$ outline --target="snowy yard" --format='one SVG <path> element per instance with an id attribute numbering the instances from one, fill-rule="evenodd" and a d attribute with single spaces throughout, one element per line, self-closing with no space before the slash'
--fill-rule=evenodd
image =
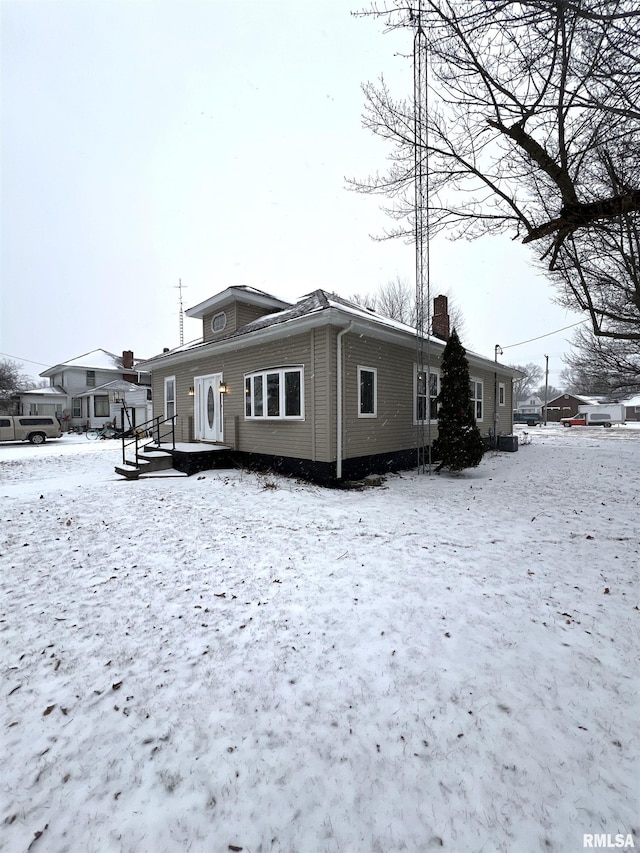
<path id="1" fill-rule="evenodd" d="M 0 445 L 0 639 L 2 678 L 2 771 L 0 785 L 0 850 L 10 853 L 268 853 L 334 853 L 583 851 L 583 833 L 622 834 L 640 848 L 639 676 L 640 428 L 564 430 L 553 426 L 526 430 L 533 440 L 516 453 L 487 454 L 479 468 L 456 477 L 405 473 L 365 492 L 331 491 L 281 478 L 230 471 L 182 478 L 124 482 L 114 474 L 119 445 L 69 437 L 40 447 Z"/>

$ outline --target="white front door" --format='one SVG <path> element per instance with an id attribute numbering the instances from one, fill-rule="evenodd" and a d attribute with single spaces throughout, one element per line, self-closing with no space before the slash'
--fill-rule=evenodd
<path id="1" fill-rule="evenodd" d="M 194 388 L 195 392 L 194 403 L 195 438 L 199 440 L 223 442 L 223 396 L 219 390 L 222 379 L 222 373 L 212 375 L 194 378 Z"/>

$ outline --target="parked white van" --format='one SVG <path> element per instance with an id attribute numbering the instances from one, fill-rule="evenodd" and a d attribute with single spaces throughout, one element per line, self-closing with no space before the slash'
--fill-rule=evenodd
<path id="1" fill-rule="evenodd" d="M 579 405 L 577 414 L 571 417 L 560 419 L 564 427 L 581 426 L 596 426 L 611 427 L 613 423 L 625 424 L 626 410 L 624 404 L 601 404 L 597 405 Z"/>
<path id="2" fill-rule="evenodd" d="M 59 438 L 62 434 L 59 422 L 55 416 L 10 416 L 0 415 L 0 442 L 9 441 L 29 441 L 33 444 L 43 444 L 47 438 Z"/>

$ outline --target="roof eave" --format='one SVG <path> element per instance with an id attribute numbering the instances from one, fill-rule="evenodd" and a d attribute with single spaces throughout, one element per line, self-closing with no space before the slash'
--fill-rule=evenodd
<path id="1" fill-rule="evenodd" d="M 404 330 L 390 327 L 376 319 L 357 316 L 334 306 L 314 311 L 301 317 L 296 317 L 244 334 L 238 334 L 220 341 L 204 342 L 186 350 L 161 354 L 143 363 L 152 371 L 160 366 L 170 366 L 179 364 L 210 352 L 223 353 L 237 350 L 239 341 L 244 340 L 253 345 L 257 345 L 277 337 L 288 336 L 326 325 L 331 325 L 343 329 L 353 327 L 379 340 L 407 347 L 415 347 L 415 333 L 410 329 Z M 502 374 L 517 376 L 519 372 L 475 353 L 467 352 L 468 361 L 473 365 L 498 371 Z M 441 352 L 446 345 L 445 341 L 425 336 L 425 343 Z"/>
<path id="2" fill-rule="evenodd" d="M 244 334 L 239 334 L 219 341 L 203 342 L 188 349 L 161 354 L 146 361 L 145 365 L 150 368 L 151 372 L 160 365 L 172 366 L 190 360 L 196 356 L 200 357 L 203 352 L 207 353 L 213 351 L 222 353 L 237 350 L 239 340 L 249 340 L 252 345 L 257 345 L 274 337 L 279 337 L 284 329 L 288 330 L 288 335 L 300 333 L 312 328 L 329 324 L 330 320 L 326 315 L 327 311 L 318 311 L 310 314 L 292 319 Z M 291 329 L 295 325 L 295 330 Z"/>

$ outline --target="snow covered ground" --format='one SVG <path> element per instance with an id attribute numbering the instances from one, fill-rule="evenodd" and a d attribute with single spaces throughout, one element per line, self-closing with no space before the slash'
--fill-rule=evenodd
<path id="1" fill-rule="evenodd" d="M 366 492 L 329 491 L 292 480 L 230 471 L 177 479 L 121 480 L 113 472 L 119 445 L 70 437 L 40 446 L 0 445 L 0 648 L 2 677 L 0 807 L 0 850 L 10 853 L 215 853 L 241 849 L 247 853 L 394 853 L 398 851 L 582 851 L 584 834 L 607 833 L 640 847 L 639 676 L 640 428 L 571 429 L 550 426 L 519 431 L 532 439 L 516 453 L 487 454 L 480 467 L 461 476 L 401 474 Z"/>

